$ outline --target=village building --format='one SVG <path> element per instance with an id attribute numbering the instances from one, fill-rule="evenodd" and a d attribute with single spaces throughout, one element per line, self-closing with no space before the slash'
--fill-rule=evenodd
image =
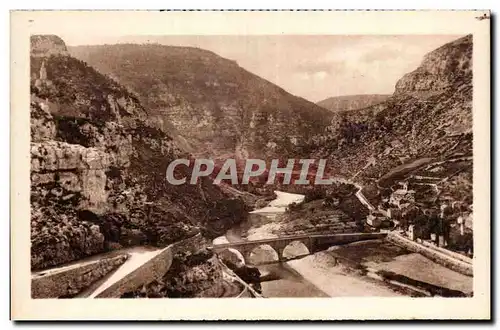
<path id="1" fill-rule="evenodd" d="M 446 247 L 448 244 L 446 239 L 444 235 L 439 235 L 438 238 L 438 246 L 442 247 Z"/>
<path id="2" fill-rule="evenodd" d="M 456 219 L 456 222 L 459 226 L 460 234 L 461 236 L 465 235 L 466 230 L 472 230 L 472 213 L 468 214 L 464 214 L 460 216 Z"/>
<path id="3" fill-rule="evenodd" d="M 409 188 L 409 182 L 407 181 L 402 181 L 404 182 L 399 182 L 400 186 L 401 184 L 402 189 L 407 191 Z"/>
<path id="4" fill-rule="evenodd" d="M 399 208 L 402 208 L 408 204 L 415 202 L 415 190 L 397 189 L 391 195 L 389 199 L 389 204 L 390 204 Z"/>
<path id="5" fill-rule="evenodd" d="M 367 224 L 373 227 L 378 228 L 388 223 L 389 221 L 385 213 L 379 210 L 375 210 L 377 211 L 373 211 L 367 216 L 366 221 Z"/>
<path id="6" fill-rule="evenodd" d="M 392 219 L 393 220 L 400 221 L 402 217 L 402 210 L 398 208 L 388 208 L 386 212 L 388 217 Z"/>
<path id="7" fill-rule="evenodd" d="M 468 229 L 472 231 L 473 229 L 473 213 L 469 213 L 465 218 L 464 223 L 465 227 Z"/>
<path id="8" fill-rule="evenodd" d="M 409 238 L 409 239 L 414 240 L 417 238 L 416 235 L 415 227 L 414 225 L 410 225 L 408 228 L 407 232 L 406 233 Z"/>

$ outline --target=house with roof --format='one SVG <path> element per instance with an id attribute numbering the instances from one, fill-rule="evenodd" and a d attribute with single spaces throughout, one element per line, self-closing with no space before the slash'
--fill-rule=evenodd
<path id="1" fill-rule="evenodd" d="M 396 189 L 391 195 L 389 199 L 389 204 L 390 204 L 399 208 L 403 208 L 407 204 L 415 202 L 415 191 L 413 190 L 401 189 Z"/>

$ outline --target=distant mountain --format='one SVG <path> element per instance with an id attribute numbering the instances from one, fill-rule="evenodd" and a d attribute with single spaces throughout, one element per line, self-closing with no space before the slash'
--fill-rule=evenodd
<path id="1" fill-rule="evenodd" d="M 120 44 L 97 46 L 80 46 L 70 48 L 71 54 L 95 67 L 101 72 L 110 76 L 137 94 L 151 118 L 155 118 L 164 123 L 163 129 L 167 131 L 175 130 L 195 154 L 216 157 L 229 157 L 236 156 L 240 158 L 261 157 L 291 154 L 312 136 L 323 131 L 330 121 L 331 113 L 325 109 L 304 99 L 292 95 L 275 85 L 239 67 L 236 62 L 221 57 L 209 51 L 197 48 L 168 46 L 155 44 Z"/>
<path id="2" fill-rule="evenodd" d="M 201 232 L 207 237 L 214 237 L 224 233 L 227 228 L 245 217 L 247 213 L 240 199 L 231 199 L 207 178 L 194 185 L 169 185 L 165 179 L 166 168 L 173 159 L 187 157 L 169 134 L 150 124 L 147 111 L 136 97 L 121 85 L 97 71 L 86 63 L 68 55 L 64 42 L 58 36 L 32 36 L 31 41 L 31 221 L 31 269 L 41 269 L 81 259 L 87 256 L 124 246 L 148 244 L 164 246 Z M 178 167 L 176 175 L 190 176 L 190 168 Z"/>
<path id="3" fill-rule="evenodd" d="M 365 94 L 363 95 L 347 95 L 343 96 L 331 97 L 321 101 L 316 104 L 331 111 L 337 112 L 340 111 L 347 111 L 356 110 L 368 107 L 382 102 L 387 99 L 391 95 L 383 94 Z"/>

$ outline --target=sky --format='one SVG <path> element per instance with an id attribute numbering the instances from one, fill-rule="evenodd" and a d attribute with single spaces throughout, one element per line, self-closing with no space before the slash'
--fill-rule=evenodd
<path id="1" fill-rule="evenodd" d="M 458 39 L 462 35 L 400 35 L 396 36 L 378 35 L 295 35 L 211 36 L 170 36 L 128 36 L 102 37 L 98 39 L 86 40 L 83 44 L 144 43 L 158 43 L 168 45 L 196 47 L 212 51 L 221 56 L 235 61 L 243 68 L 268 80 L 293 94 L 315 102 L 334 96 L 361 94 L 393 94 L 395 84 L 403 75 L 416 69 L 421 62 L 425 54 L 448 42 Z M 67 45 L 81 45 L 81 41 L 68 39 L 62 36 Z"/>

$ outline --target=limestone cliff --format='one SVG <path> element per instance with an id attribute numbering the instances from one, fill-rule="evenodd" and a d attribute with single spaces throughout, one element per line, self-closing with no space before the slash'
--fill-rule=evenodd
<path id="1" fill-rule="evenodd" d="M 397 83 L 395 89 L 396 94 L 427 92 L 436 93 L 440 92 L 447 88 L 452 87 L 454 84 L 463 82 L 472 78 L 472 35 L 467 36 L 442 46 L 426 55 L 421 64 L 417 69 L 403 76 Z"/>
<path id="2" fill-rule="evenodd" d="M 165 245 L 193 235 L 201 231 L 208 237 L 218 235 L 235 222 L 245 219 L 245 208 L 241 200 L 232 200 L 208 179 L 202 180 L 196 185 L 171 186 L 165 180 L 166 167 L 174 159 L 189 156 L 181 151 L 168 133 L 151 125 L 146 111 L 137 98 L 126 89 L 111 79 L 102 75 L 85 63 L 66 54 L 64 44 L 58 37 L 32 36 L 31 77 L 31 265 L 33 269 L 41 269 L 80 259 L 86 256 L 123 246 L 143 244 Z M 179 168 L 179 174 L 189 175 L 190 168 Z M 227 208 L 234 208 L 232 212 L 227 212 Z"/>
<path id="3" fill-rule="evenodd" d="M 472 36 L 469 35 L 447 44 L 427 54 L 418 68 L 414 71 L 405 75 L 397 82 L 394 94 L 382 103 L 357 111 L 352 111 L 336 116 L 326 134 L 316 136 L 304 153 L 316 157 L 329 157 L 333 175 L 350 179 L 367 187 L 365 194 L 374 199 L 374 203 L 380 202 L 384 194 L 390 191 L 389 187 L 396 185 L 399 180 L 410 179 L 420 187 L 428 188 L 430 183 L 424 180 L 434 180 L 431 184 L 437 183 L 436 188 L 421 194 L 423 203 L 428 203 L 432 207 L 439 208 L 439 201 L 456 201 L 471 205 L 472 199 Z"/>
<path id="4" fill-rule="evenodd" d="M 67 48 L 63 40 L 59 37 L 55 35 L 34 35 L 30 38 L 31 56 L 45 56 L 59 54 L 67 54 Z"/>

